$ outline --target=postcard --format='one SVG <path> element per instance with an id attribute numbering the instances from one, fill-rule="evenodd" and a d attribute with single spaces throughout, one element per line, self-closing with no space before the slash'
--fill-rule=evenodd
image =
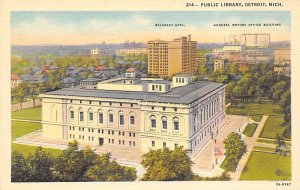
<path id="1" fill-rule="evenodd" d="M 298 109 L 299 53 L 299 1 L 265 1 L 261 2 L 235 1 L 125 1 L 57 1 L 49 0 L 41 1 L 27 0 L 19 1 L 1 2 L 1 91 L 0 128 L 1 161 L 0 184 L 2 189 L 84 189 L 241 189 L 299 189 L 299 128 Z"/>

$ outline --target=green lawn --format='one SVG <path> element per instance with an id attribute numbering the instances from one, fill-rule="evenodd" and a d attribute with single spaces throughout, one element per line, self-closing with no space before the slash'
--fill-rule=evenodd
<path id="1" fill-rule="evenodd" d="M 19 111 L 12 112 L 12 118 L 15 119 L 19 119 L 36 120 L 41 120 L 41 111 L 42 113 L 41 109 L 41 106 L 38 106 L 40 107 L 26 109 Z"/>
<path id="2" fill-rule="evenodd" d="M 250 118 L 256 122 L 260 122 L 262 118 L 262 115 L 252 115 Z"/>
<path id="3" fill-rule="evenodd" d="M 260 152 L 253 151 L 241 175 L 240 180 L 291 180 L 291 157 L 289 156 L 281 156 L 276 154 Z"/>
<path id="4" fill-rule="evenodd" d="M 283 116 L 282 108 L 277 104 L 258 104 L 251 103 L 247 104 L 240 104 L 237 106 L 228 108 L 226 112 L 227 114 L 238 115 L 246 115 L 250 114 L 250 116 L 255 116 L 259 117 L 256 115 L 278 115 Z"/>
<path id="5" fill-rule="evenodd" d="M 266 143 L 272 144 L 276 144 L 276 143 L 275 139 L 259 139 L 261 138 L 257 139 L 257 142 Z M 284 141 L 287 146 L 291 146 L 291 141 L 288 141 L 286 140 Z"/>
<path id="6" fill-rule="evenodd" d="M 264 147 L 260 147 L 256 146 L 252 149 L 257 150 L 266 151 L 271 152 L 275 152 L 275 149 L 274 148 Z"/>
<path id="7" fill-rule="evenodd" d="M 244 128 L 243 134 L 249 137 L 252 137 L 258 125 L 255 123 L 251 124 L 248 124 L 245 129 Z"/>
<path id="8" fill-rule="evenodd" d="M 35 146 L 25 145 L 21 144 L 17 144 L 13 143 L 12 146 L 12 151 L 17 151 L 21 153 L 25 156 L 29 155 L 30 153 L 34 153 L 37 147 Z M 54 157 L 58 157 L 62 152 L 63 151 L 59 149 L 45 148 L 43 146 L 43 150 L 46 152 L 48 152 Z"/>
<path id="9" fill-rule="evenodd" d="M 284 124 L 284 118 L 281 116 L 270 116 L 267 120 L 267 121 L 263 129 L 261 135 L 260 133 L 260 137 L 265 138 L 270 138 L 274 139 L 277 135 L 278 133 L 279 135 L 283 133 L 286 127 L 286 126 L 282 125 Z"/>
<path id="10" fill-rule="evenodd" d="M 11 121 L 11 139 L 13 142 L 16 138 L 40 129 L 42 128 L 41 123 L 36 123 L 17 121 Z M 18 151 L 25 155 L 27 155 L 30 153 L 34 153 L 36 146 L 34 146 L 19 144 L 12 143 L 12 151 Z M 22 111 L 12 112 L 13 113 L 15 117 L 23 117 L 27 115 L 31 115 L 29 110 L 32 110 L 33 112 L 32 118 L 38 119 L 38 112 L 39 114 L 41 110 L 40 106 L 39 108 L 23 110 Z M 61 154 L 62 150 L 49 148 L 42 148 L 47 152 L 48 152 L 55 157 Z"/>
<path id="11" fill-rule="evenodd" d="M 20 137 L 24 135 L 40 129 L 41 129 L 41 123 L 21 122 L 23 121 L 11 121 L 11 139 L 12 141 L 16 139 L 14 138 Z"/>
<path id="12" fill-rule="evenodd" d="M 220 167 L 226 171 L 226 166 L 229 161 L 228 157 L 225 157 L 225 158 Z M 235 166 L 235 164 L 230 164 L 229 169 L 228 167 L 228 171 L 233 172 L 235 171 L 238 164 L 238 162 Z"/>
<path id="13" fill-rule="evenodd" d="M 284 122 L 284 114 L 280 105 L 276 104 L 265 103 L 261 104 L 254 103 L 251 103 L 247 104 L 239 104 L 238 107 L 235 107 L 227 109 L 227 114 L 240 115 L 246 115 L 250 114 L 250 116 L 253 120 L 257 121 L 261 119 L 261 115 L 269 115 L 269 117 L 260 136 L 260 137 L 265 138 L 269 138 L 273 139 L 275 138 L 277 134 L 281 134 L 285 131 L 285 126 L 282 126 Z"/>

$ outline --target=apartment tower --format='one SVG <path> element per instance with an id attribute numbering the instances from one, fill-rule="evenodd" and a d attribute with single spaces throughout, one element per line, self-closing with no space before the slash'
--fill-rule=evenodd
<path id="1" fill-rule="evenodd" d="M 175 39 L 172 41 L 166 41 L 160 40 L 148 41 L 147 47 L 148 49 L 148 77 L 159 77 L 161 78 L 166 77 L 170 77 L 177 73 L 193 75 L 197 72 L 197 66 L 196 57 L 197 51 L 196 47 L 197 41 L 191 41 L 191 35 L 188 35 L 188 37 L 183 37 Z"/>

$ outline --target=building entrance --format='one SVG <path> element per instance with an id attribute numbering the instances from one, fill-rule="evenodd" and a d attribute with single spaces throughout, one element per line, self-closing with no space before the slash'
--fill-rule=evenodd
<path id="1" fill-rule="evenodd" d="M 99 138 L 99 145 L 102 146 L 103 146 L 104 140 L 103 138 Z"/>

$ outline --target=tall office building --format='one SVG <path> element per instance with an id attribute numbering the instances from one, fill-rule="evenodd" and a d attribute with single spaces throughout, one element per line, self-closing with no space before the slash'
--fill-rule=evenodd
<path id="1" fill-rule="evenodd" d="M 196 41 L 191 41 L 191 34 L 187 37 L 183 37 L 172 40 L 174 41 L 169 41 L 157 40 L 148 42 L 148 73 L 149 77 L 169 77 L 177 73 L 194 75 L 197 70 L 197 64 L 196 59 L 197 51 L 196 47 L 197 43 Z"/>

